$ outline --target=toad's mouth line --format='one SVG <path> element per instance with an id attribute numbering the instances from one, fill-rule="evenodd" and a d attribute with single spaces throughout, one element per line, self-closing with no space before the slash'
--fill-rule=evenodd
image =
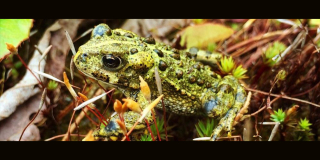
<path id="1" fill-rule="evenodd" d="M 117 89 L 125 87 L 126 86 L 124 86 L 120 84 L 114 84 L 103 81 L 96 78 L 89 74 L 82 71 L 78 69 L 78 70 L 86 76 L 98 81 L 104 83 L 113 87 Z"/>

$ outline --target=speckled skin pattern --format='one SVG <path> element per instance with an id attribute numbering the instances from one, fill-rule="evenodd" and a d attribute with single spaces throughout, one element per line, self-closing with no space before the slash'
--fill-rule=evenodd
<path id="1" fill-rule="evenodd" d="M 246 98 L 246 92 L 240 84 L 237 79 L 232 76 L 221 76 L 212 71 L 210 67 L 197 61 L 199 59 L 206 60 L 215 63 L 221 58 L 221 54 L 210 53 L 193 48 L 183 51 L 181 51 L 161 43 L 157 43 L 152 37 L 141 37 L 127 30 L 117 29 L 112 30 L 105 24 L 100 24 L 93 29 L 91 39 L 85 44 L 80 47 L 74 58 L 74 62 L 77 68 L 86 75 L 103 82 L 114 85 L 123 92 L 125 96 L 135 100 L 144 108 L 148 103 L 140 92 L 139 83 L 139 74 L 147 82 L 151 90 L 152 100 L 159 96 L 155 80 L 155 68 L 158 68 L 159 73 L 162 83 L 162 89 L 164 96 L 164 101 L 167 111 L 182 115 L 200 115 L 217 118 L 220 118 L 220 123 L 215 129 L 211 140 L 215 140 L 221 131 L 231 131 L 234 118 L 242 106 Z M 96 131 L 93 135 L 101 137 L 123 136 L 118 124 L 113 120 L 118 118 L 117 115 L 111 118 L 111 122 L 107 126 Z M 127 111 L 124 116 L 127 129 L 131 128 L 140 115 L 131 111 Z M 141 122 L 135 129 L 142 129 L 146 128 L 145 122 Z M 151 123 L 153 123 L 151 115 L 145 118 Z M 156 108 L 162 108 L 161 102 Z"/>

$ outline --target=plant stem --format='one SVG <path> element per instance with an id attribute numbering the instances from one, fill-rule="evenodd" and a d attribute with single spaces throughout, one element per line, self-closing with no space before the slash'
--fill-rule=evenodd
<path id="1" fill-rule="evenodd" d="M 19 139 L 20 142 L 25 131 L 28 127 L 35 119 L 40 112 L 44 103 L 47 91 L 47 89 L 45 88 L 42 95 L 38 111 L 37 111 L 36 115 L 34 115 L 32 119 L 23 130 Z"/>
<path id="2" fill-rule="evenodd" d="M 280 124 L 281 123 L 277 122 L 273 129 L 268 141 L 272 141 L 272 140 L 274 137 Z"/>

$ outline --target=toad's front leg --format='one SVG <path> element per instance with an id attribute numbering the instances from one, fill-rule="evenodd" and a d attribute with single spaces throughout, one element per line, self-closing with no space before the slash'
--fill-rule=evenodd
<path id="1" fill-rule="evenodd" d="M 212 141 L 215 141 L 222 131 L 232 132 L 231 131 L 231 130 L 233 126 L 234 119 L 244 103 L 246 98 L 246 93 L 243 87 L 239 84 L 238 80 L 231 76 L 225 76 L 219 83 L 217 89 L 218 87 L 217 93 L 207 94 L 206 99 L 207 99 L 204 104 L 204 107 L 206 112 L 209 117 L 221 117 L 221 118 L 218 125 L 213 131 L 211 138 Z"/>

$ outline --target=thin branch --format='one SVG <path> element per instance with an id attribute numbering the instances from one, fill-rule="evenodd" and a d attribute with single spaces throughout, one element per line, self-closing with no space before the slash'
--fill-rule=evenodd
<path id="1" fill-rule="evenodd" d="M 66 136 L 68 134 L 61 134 L 63 135 L 58 135 L 47 139 L 44 141 L 50 141 L 54 139 Z M 86 135 L 70 134 L 70 136 L 76 136 L 85 137 Z"/>
<path id="2" fill-rule="evenodd" d="M 291 100 L 299 102 L 308 104 L 318 107 L 320 107 L 320 105 L 307 101 L 295 98 L 290 97 L 285 95 L 274 94 L 270 94 L 271 97 L 272 96 L 282 98 Z M 251 91 L 259 93 L 266 95 L 269 95 L 269 93 L 267 92 L 262 91 L 246 87 L 245 88 L 245 89 Z"/>
<path id="3" fill-rule="evenodd" d="M 281 123 L 277 122 L 273 129 L 268 141 L 272 141 L 272 140 L 274 137 L 277 131 L 280 124 Z"/>
<path id="4" fill-rule="evenodd" d="M 250 43 L 257 41 L 261 41 L 263 39 L 269 38 L 275 36 L 286 35 L 294 33 L 298 31 L 298 29 L 293 28 L 289 28 L 291 29 L 277 31 L 273 32 L 266 33 L 264 34 L 258 35 L 249 39 L 236 44 L 228 48 L 226 52 L 229 53 L 232 51 L 237 49 Z"/>
<path id="5" fill-rule="evenodd" d="M 33 117 L 32 119 L 23 130 L 19 139 L 20 142 L 25 131 L 32 122 L 33 122 L 40 112 L 44 103 L 46 96 L 47 90 L 45 87 L 41 98 L 41 100 L 39 106 L 39 108 L 37 112 Z"/>

